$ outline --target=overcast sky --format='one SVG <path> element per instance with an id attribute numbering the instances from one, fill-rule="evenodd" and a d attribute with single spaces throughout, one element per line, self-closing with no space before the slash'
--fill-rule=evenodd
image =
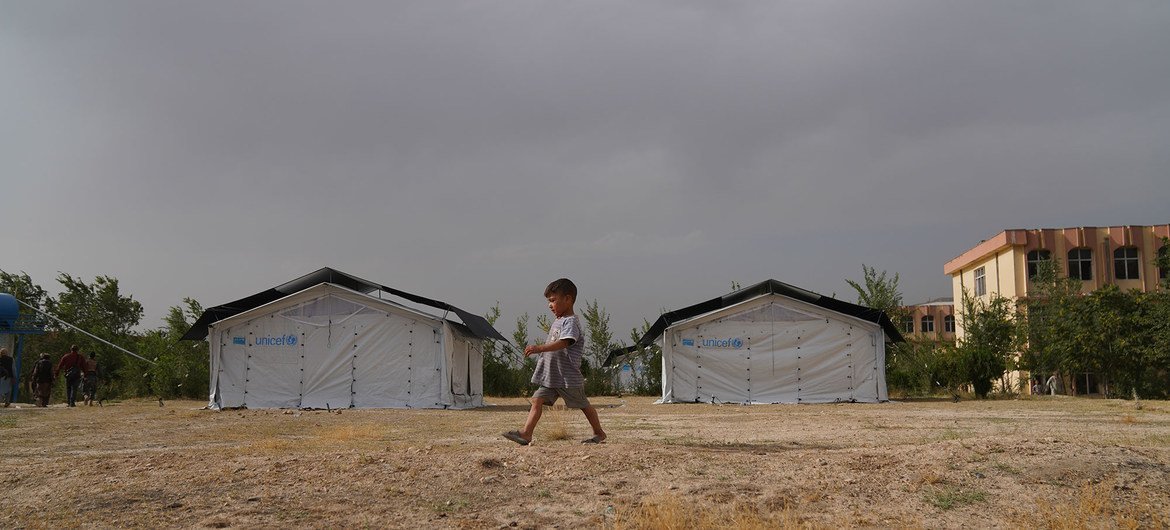
<path id="1" fill-rule="evenodd" d="M 88 279 L 109 274 L 146 307 L 143 328 L 158 327 L 167 308 L 190 296 L 210 307 L 250 295 L 325 266 L 482 313 L 498 299 L 505 315 L 496 328 L 510 336 L 516 314 L 547 312 L 541 293 L 548 282 L 564 275 L 578 283 L 581 301 L 596 299 L 610 312 L 618 338 L 646 319 L 768 278 L 856 302 L 845 278 L 860 279 L 862 263 L 899 274 L 907 303 L 951 294 L 943 263 L 1003 229 L 1170 223 L 1170 1 L 762 1 L 236 2 L 0 1 L 0 270 L 25 273 L 54 293 L 58 270 Z"/>

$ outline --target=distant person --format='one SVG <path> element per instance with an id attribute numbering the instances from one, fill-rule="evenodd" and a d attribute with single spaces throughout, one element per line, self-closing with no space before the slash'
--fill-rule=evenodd
<path id="1" fill-rule="evenodd" d="M 54 373 L 54 380 L 63 373 L 65 378 L 67 403 L 67 407 L 75 407 L 76 395 L 84 367 L 84 359 L 80 353 L 77 345 L 72 345 L 69 350 L 60 360 Z"/>
<path id="2" fill-rule="evenodd" d="M 15 374 L 13 364 L 13 358 L 9 354 L 7 348 L 0 348 L 0 398 L 3 402 L 3 407 L 8 407 L 11 401 L 14 388 L 15 378 Z"/>
<path id="3" fill-rule="evenodd" d="M 98 364 L 96 360 L 96 354 L 92 351 L 88 354 L 88 358 L 84 360 L 83 383 L 83 398 L 85 405 L 91 406 L 96 398 L 96 393 L 98 378 Z"/>
<path id="4" fill-rule="evenodd" d="M 36 398 L 36 406 L 41 407 L 47 407 L 49 402 L 52 386 L 54 379 L 54 372 L 52 363 L 47 353 L 42 353 L 38 360 L 34 365 L 30 385 Z"/>
<path id="5" fill-rule="evenodd" d="M 581 409 L 592 427 L 594 436 L 580 443 L 597 444 L 605 442 L 606 434 L 600 424 L 596 410 L 589 402 L 584 391 L 584 379 L 580 369 L 584 352 L 580 320 L 575 316 L 573 308 L 577 294 L 576 286 L 570 280 L 563 278 L 550 283 L 544 292 L 549 308 L 556 318 L 551 325 L 547 343 L 525 347 L 525 356 L 539 355 L 531 382 L 540 386 L 532 396 L 529 414 L 523 430 L 505 432 L 504 437 L 521 445 L 529 445 L 533 438 L 533 432 L 541 416 L 543 405 L 553 405 L 558 398 L 564 398 L 566 407 Z"/>
<path id="6" fill-rule="evenodd" d="M 1048 379 L 1045 384 L 1048 390 L 1049 394 L 1054 396 L 1058 394 L 1061 390 L 1061 382 L 1058 376 L 1054 372 Z"/>

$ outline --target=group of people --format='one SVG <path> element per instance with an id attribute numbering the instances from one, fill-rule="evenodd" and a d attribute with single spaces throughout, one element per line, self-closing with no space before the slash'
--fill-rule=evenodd
<path id="1" fill-rule="evenodd" d="M 30 390 L 36 398 L 36 407 L 47 407 L 54 382 L 63 375 L 65 380 L 67 405 L 75 408 L 78 391 L 81 391 L 83 403 L 91 406 L 96 398 L 98 367 L 96 355 L 91 351 L 87 358 L 81 354 L 78 346 L 73 345 L 54 367 L 48 354 L 42 354 L 34 364 L 29 384 Z M 9 406 L 15 386 L 15 372 L 13 366 L 13 359 L 6 348 L 0 348 L 0 399 L 5 407 Z"/>

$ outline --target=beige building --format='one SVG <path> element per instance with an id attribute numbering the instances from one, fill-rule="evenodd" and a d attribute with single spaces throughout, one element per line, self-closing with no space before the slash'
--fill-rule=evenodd
<path id="1" fill-rule="evenodd" d="M 956 321 L 953 299 L 949 298 L 937 298 L 923 303 L 902 307 L 907 312 L 897 324 L 902 335 L 907 339 L 951 341 L 955 341 Z"/>
<path id="2" fill-rule="evenodd" d="M 1082 227 L 1057 229 L 1015 229 L 1003 231 L 946 263 L 943 272 L 952 277 L 953 300 L 960 301 L 965 293 L 986 299 L 994 295 L 1014 299 L 1028 295 L 1031 278 L 1037 273 L 1038 262 L 1050 259 L 1057 260 L 1061 274 L 1082 279 L 1084 292 L 1090 292 L 1106 284 L 1115 284 L 1123 290 L 1136 289 L 1147 291 L 1155 289 L 1168 272 L 1155 266 L 1156 256 L 1168 252 L 1162 238 L 1170 237 L 1170 224 L 1148 226 Z M 962 337 L 962 323 L 960 317 L 956 329 L 957 336 Z"/>
<path id="3" fill-rule="evenodd" d="M 961 301 L 965 293 L 988 301 L 994 294 L 1014 300 L 1029 295 L 1031 280 L 1038 272 L 1039 262 L 1055 259 L 1060 274 L 1082 280 L 1082 292 L 1090 292 L 1107 284 L 1115 284 L 1123 290 L 1136 289 L 1149 292 L 1157 287 L 1168 271 L 1157 267 L 1156 258 L 1169 252 L 1163 238 L 1170 237 L 1170 224 L 1148 226 L 1079 227 L 1056 229 L 1012 229 L 1004 231 L 968 250 L 945 264 L 944 272 L 951 277 L 954 301 Z M 955 336 L 960 339 L 964 333 L 961 312 L 956 312 Z M 1085 388 L 1095 387 L 1086 381 Z"/>

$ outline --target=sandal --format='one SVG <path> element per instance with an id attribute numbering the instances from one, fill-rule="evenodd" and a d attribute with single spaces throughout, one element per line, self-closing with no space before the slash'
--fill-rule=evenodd
<path id="1" fill-rule="evenodd" d="M 519 431 L 510 431 L 502 434 L 503 437 L 516 443 L 522 446 L 527 446 L 531 442 L 522 437 Z"/>
<path id="2" fill-rule="evenodd" d="M 605 443 L 605 440 L 600 438 L 597 435 L 592 437 L 581 441 L 580 444 L 600 444 Z"/>

